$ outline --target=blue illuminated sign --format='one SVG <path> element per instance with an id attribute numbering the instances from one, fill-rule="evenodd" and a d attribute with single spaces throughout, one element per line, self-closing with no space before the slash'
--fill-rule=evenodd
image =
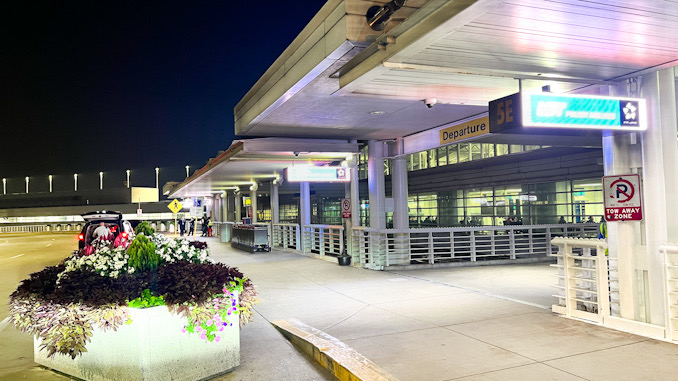
<path id="1" fill-rule="evenodd" d="M 349 170 L 345 167 L 299 166 L 287 167 L 287 177 L 288 181 L 293 182 L 307 181 L 310 182 L 346 182 L 350 181 Z"/>
<path id="2" fill-rule="evenodd" d="M 522 97 L 522 123 L 524 127 L 545 127 L 591 129 L 642 130 L 647 129 L 645 99 L 627 98 L 620 98 L 578 95 L 557 95 L 545 93 L 524 93 Z"/>

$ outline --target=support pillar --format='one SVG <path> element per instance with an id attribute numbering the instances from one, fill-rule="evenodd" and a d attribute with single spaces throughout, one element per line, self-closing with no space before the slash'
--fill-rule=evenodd
<path id="1" fill-rule="evenodd" d="M 279 223 L 279 186 L 276 179 L 271 182 L 270 195 L 271 222 L 273 224 Z"/>
<path id="2" fill-rule="evenodd" d="M 663 273 L 663 259 L 658 250 L 659 245 L 668 242 L 678 242 L 678 200 L 675 196 L 678 186 L 678 154 L 676 102 L 675 68 L 668 68 L 640 77 L 640 97 L 647 99 L 649 112 L 648 128 L 641 136 L 643 174 L 642 172 L 643 185 L 644 231 L 647 243 L 649 301 L 650 323 L 663 326 L 665 322 L 664 278 Z"/>
<path id="3" fill-rule="evenodd" d="M 369 227 L 377 229 L 385 229 L 386 224 L 385 211 L 385 197 L 384 158 L 384 142 L 371 140 L 368 143 L 368 177 L 369 199 Z"/>
<path id="4" fill-rule="evenodd" d="M 309 182 L 300 182 L 300 205 L 299 210 L 300 222 L 301 242 L 302 252 L 306 253 L 307 247 L 305 237 L 306 232 L 304 228 L 305 225 L 310 225 L 311 221 L 311 213 L 310 190 L 310 186 Z"/>
<path id="5" fill-rule="evenodd" d="M 235 221 L 233 221 L 237 223 L 241 221 L 242 217 L 242 196 L 239 189 L 237 190 L 236 190 L 234 199 L 235 203 Z"/>
<path id="6" fill-rule="evenodd" d="M 252 222 L 253 224 L 257 223 L 257 210 L 258 206 L 257 199 L 257 192 L 258 188 L 257 184 L 253 184 L 250 188 L 251 212 L 252 210 Z"/>
<path id="7" fill-rule="evenodd" d="M 404 142 L 402 138 L 398 138 L 396 142 L 397 147 L 396 152 L 396 156 L 392 161 L 392 194 L 394 202 L 393 225 L 394 229 L 401 229 L 405 230 L 409 229 L 408 196 L 408 185 L 407 158 L 404 154 Z M 409 265 L 409 233 L 403 233 L 401 234 L 396 234 L 396 245 L 391 264 Z"/>

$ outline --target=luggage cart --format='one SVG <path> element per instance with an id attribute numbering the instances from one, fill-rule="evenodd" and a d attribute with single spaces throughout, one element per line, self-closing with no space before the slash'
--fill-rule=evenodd
<path id="1" fill-rule="evenodd" d="M 242 250 L 252 252 L 252 253 L 261 251 L 268 252 L 272 251 L 269 245 L 268 233 L 268 229 L 265 227 L 250 225 L 237 224 L 233 226 L 231 241 L 232 247 Z"/>

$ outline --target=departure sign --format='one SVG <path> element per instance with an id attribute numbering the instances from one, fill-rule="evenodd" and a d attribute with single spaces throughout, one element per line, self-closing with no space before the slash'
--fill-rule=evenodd
<path id="1" fill-rule="evenodd" d="M 345 167 L 327 167 L 305 166 L 295 166 L 287 168 L 287 177 L 288 181 L 295 182 L 346 182 L 350 181 L 349 170 Z"/>
<path id="2" fill-rule="evenodd" d="M 523 93 L 522 98 L 522 126 L 527 127 L 545 127 L 587 129 L 621 130 L 632 131 L 645 130 L 647 126 L 646 121 L 646 107 L 644 99 L 630 98 L 621 98 L 579 95 L 540 93 Z"/>

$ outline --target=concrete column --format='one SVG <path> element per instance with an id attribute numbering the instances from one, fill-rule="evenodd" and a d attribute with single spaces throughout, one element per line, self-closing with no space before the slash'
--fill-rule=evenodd
<path id="1" fill-rule="evenodd" d="M 239 190 L 237 190 L 235 194 L 234 200 L 235 202 L 235 218 L 234 220 L 236 223 L 241 221 L 242 217 L 242 209 L 241 211 L 242 205 L 242 196 Z"/>
<path id="2" fill-rule="evenodd" d="M 221 212 L 222 220 L 223 222 L 230 221 L 231 216 L 229 214 L 229 204 L 230 196 L 228 191 L 226 191 L 226 192 L 222 194 Z"/>
<path id="3" fill-rule="evenodd" d="M 350 169 L 350 191 L 349 196 L 351 200 L 351 210 L 352 216 L 351 218 L 352 226 L 361 226 L 360 215 L 360 207 L 359 184 L 359 172 L 357 162 L 357 157 L 354 155 L 352 162 L 349 167 Z"/>
<path id="4" fill-rule="evenodd" d="M 257 192 L 258 188 L 256 184 L 250 187 L 251 211 L 252 209 L 252 224 L 257 223 Z"/>
<path id="5" fill-rule="evenodd" d="M 305 234 L 304 225 L 309 225 L 311 222 L 311 213 L 310 190 L 310 186 L 309 182 L 300 182 L 300 205 L 299 209 L 300 223 L 300 232 L 301 248 L 304 253 L 307 251 L 307 246 L 305 242 Z"/>
<path id="6" fill-rule="evenodd" d="M 393 225 L 395 229 L 409 229 L 408 198 L 408 184 L 407 159 L 404 155 L 402 156 L 397 156 L 392 162 L 392 191 L 394 202 Z M 402 155 L 404 150 L 403 139 L 399 138 L 396 143 L 398 147 L 396 155 Z"/>
<path id="7" fill-rule="evenodd" d="M 380 141 L 370 140 L 368 143 L 368 177 L 369 199 L 369 224 L 371 228 L 384 229 L 386 225 L 385 212 L 385 191 L 384 168 L 383 160 L 384 154 L 384 143 Z"/>
<path id="8" fill-rule="evenodd" d="M 675 196 L 678 185 L 678 155 L 676 101 L 676 92 L 674 68 L 668 68 L 640 77 L 640 97 L 647 99 L 649 112 L 648 128 L 641 136 L 643 174 L 643 199 L 645 235 L 647 241 L 648 275 L 650 317 L 649 322 L 662 326 L 665 322 L 664 315 L 665 311 L 663 265 L 663 259 L 658 250 L 659 244 L 678 241 L 678 200 Z"/>
<path id="9" fill-rule="evenodd" d="M 309 225 L 311 222 L 311 213 L 310 190 L 310 186 L 309 182 L 300 182 L 300 206 L 299 211 L 300 221 L 300 225 Z"/>
<path id="10" fill-rule="evenodd" d="M 638 222 L 630 221 L 607 222 L 609 256 L 613 258 L 617 257 L 618 267 L 620 308 L 619 314 L 623 319 L 638 320 L 640 316 L 637 307 L 642 304 L 641 294 L 638 289 L 636 282 L 636 265 L 634 255 L 634 248 L 637 244 L 635 231 L 640 229 Z M 631 162 L 629 153 L 631 140 L 629 133 L 606 131 L 603 137 L 604 172 L 606 176 L 632 173 Z M 614 315 L 618 311 L 612 311 Z"/>
<path id="11" fill-rule="evenodd" d="M 276 224 L 279 223 L 279 186 L 275 180 L 271 182 L 270 194 L 270 198 L 271 220 L 272 224 Z"/>

